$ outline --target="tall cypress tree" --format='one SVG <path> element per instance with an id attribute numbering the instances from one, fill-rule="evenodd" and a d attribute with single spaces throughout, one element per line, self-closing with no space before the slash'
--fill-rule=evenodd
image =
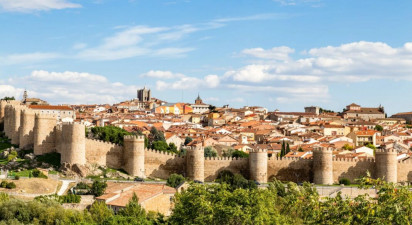
<path id="1" fill-rule="evenodd" d="M 285 143 L 283 140 L 280 154 L 280 157 L 283 157 L 285 154 Z"/>

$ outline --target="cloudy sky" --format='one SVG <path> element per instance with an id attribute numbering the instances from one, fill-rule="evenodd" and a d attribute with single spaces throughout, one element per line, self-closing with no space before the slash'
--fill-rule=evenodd
<path id="1" fill-rule="evenodd" d="M 193 102 L 199 92 L 205 102 L 219 106 L 226 104 L 236 107 L 247 105 L 262 105 L 270 110 L 279 109 L 283 111 L 303 111 L 303 106 L 316 105 L 337 111 L 353 102 L 366 106 L 375 107 L 382 104 L 390 114 L 402 111 L 412 111 L 412 3 L 408 0 L 227 0 L 223 1 L 187 0 L 0 0 L 0 96 L 15 96 L 20 98 L 24 89 L 28 90 L 30 96 L 43 98 L 54 104 L 67 103 L 112 103 L 136 97 L 136 90 L 144 86 L 151 88 L 155 97 L 171 102 Z"/>

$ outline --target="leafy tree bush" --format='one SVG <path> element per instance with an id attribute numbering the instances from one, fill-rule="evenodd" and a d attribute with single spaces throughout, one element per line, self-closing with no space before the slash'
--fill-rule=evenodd
<path id="1" fill-rule="evenodd" d="M 0 187 L 5 188 L 7 187 L 8 182 L 7 181 L 3 181 L 0 183 Z"/>
<path id="2" fill-rule="evenodd" d="M 38 162 L 42 162 L 47 163 L 53 165 L 53 167 L 57 169 L 58 168 L 61 166 L 61 154 L 59 153 L 45 153 L 47 154 L 40 155 L 36 157 L 36 159 Z"/>
<path id="3" fill-rule="evenodd" d="M 95 127 L 91 128 L 91 132 L 95 138 L 99 139 L 100 140 L 117 144 L 122 145 L 123 145 L 123 142 L 124 136 L 128 135 L 132 135 L 132 133 L 128 132 L 125 130 L 121 128 L 113 126 L 106 126 L 104 127 Z"/>
<path id="4" fill-rule="evenodd" d="M 31 173 L 33 177 L 42 178 L 47 178 L 47 177 L 44 173 L 37 169 L 33 169 L 31 172 Z"/>
<path id="5" fill-rule="evenodd" d="M 339 184 L 350 185 L 351 183 L 349 179 L 345 178 L 341 178 L 339 181 Z"/>
<path id="6" fill-rule="evenodd" d="M 182 175 L 178 174 L 173 173 L 175 174 L 171 174 L 167 180 L 166 185 L 170 186 L 171 187 L 175 188 L 177 187 L 185 181 L 185 179 Z"/>
<path id="7" fill-rule="evenodd" d="M 159 131 L 154 127 L 152 127 L 150 131 L 149 140 L 150 141 L 152 142 L 157 141 L 161 141 L 166 142 L 166 140 L 164 136 L 163 132 Z"/>
<path id="8" fill-rule="evenodd" d="M 15 175 L 14 178 L 15 180 L 19 180 L 20 178 L 20 176 L 19 175 Z"/>
<path id="9" fill-rule="evenodd" d="M 61 196 L 60 197 L 60 202 L 63 203 L 80 203 L 81 199 L 81 196 L 79 195 L 77 195 L 70 193 L 69 194 Z"/>
<path id="10" fill-rule="evenodd" d="M 379 131 L 383 131 L 383 127 L 380 125 L 376 125 L 375 128 L 375 130 Z"/>
<path id="11" fill-rule="evenodd" d="M 234 158 L 248 158 L 249 156 L 250 155 L 242 151 L 237 150 L 233 152 L 231 156 Z"/>
<path id="12" fill-rule="evenodd" d="M 207 157 L 216 157 L 217 155 L 216 151 L 210 146 L 209 146 L 205 148 L 204 151 L 204 156 Z"/>
<path id="13" fill-rule="evenodd" d="M 225 170 L 224 170 L 220 172 L 219 173 L 217 177 L 216 182 L 222 184 L 227 184 L 231 190 L 239 189 L 254 189 L 258 187 L 254 181 L 250 181 L 244 178 L 242 175 L 238 174 L 233 174 L 232 172 Z"/>
<path id="14" fill-rule="evenodd" d="M 9 182 L 8 184 L 7 182 L 6 188 L 9 189 L 15 189 L 16 188 L 16 184 L 13 182 Z"/>
<path id="15" fill-rule="evenodd" d="M 184 144 L 185 146 L 194 140 L 189 136 L 188 135 L 185 139 Z"/>
<path id="16" fill-rule="evenodd" d="M 105 190 L 107 187 L 107 183 L 105 181 L 101 181 L 95 180 L 92 185 L 91 189 L 91 193 L 97 197 L 103 195 Z"/>

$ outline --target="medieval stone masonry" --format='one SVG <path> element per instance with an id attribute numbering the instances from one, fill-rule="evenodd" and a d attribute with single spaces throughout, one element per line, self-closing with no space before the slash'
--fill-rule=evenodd
<path id="1" fill-rule="evenodd" d="M 167 179 L 172 173 L 182 174 L 192 180 L 205 181 L 213 181 L 221 170 L 228 170 L 234 173 L 238 173 L 261 183 L 265 183 L 275 177 L 281 180 L 297 182 L 309 181 L 318 184 L 328 184 L 337 183 L 340 178 L 347 178 L 353 180 L 366 175 L 367 171 L 375 178 L 382 178 L 387 181 L 391 182 L 412 181 L 412 163 L 408 161 L 398 162 L 396 151 L 389 148 L 377 149 L 375 159 L 338 159 L 334 158 L 330 149 L 318 147 L 313 151 L 313 159 L 268 157 L 267 151 L 263 149 L 252 150 L 248 158 L 237 159 L 233 158 L 205 158 L 203 148 L 195 148 L 188 149 L 186 157 L 181 157 L 174 154 L 145 149 L 143 136 L 124 136 L 124 146 L 122 146 L 86 138 L 84 125 L 79 123 L 61 123 L 56 117 L 35 112 L 23 105 L 18 101 L 0 101 L 0 120 L 4 125 L 4 133 L 10 138 L 12 143 L 26 149 L 33 149 L 36 156 L 54 152 L 61 153 L 61 162 L 71 166 L 78 165 L 95 164 L 118 169 L 123 169 L 133 176 Z"/>

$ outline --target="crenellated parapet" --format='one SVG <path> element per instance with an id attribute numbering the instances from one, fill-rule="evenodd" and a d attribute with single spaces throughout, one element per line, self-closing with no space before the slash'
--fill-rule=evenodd
<path id="1" fill-rule="evenodd" d="M 333 164 L 332 160 L 333 158 L 332 149 L 328 148 L 320 147 L 319 146 L 313 149 L 313 163 L 314 183 L 317 184 L 321 184 L 330 185 L 334 183 L 333 172 Z"/>
<path id="2" fill-rule="evenodd" d="M 204 148 L 202 147 L 194 147 L 187 149 L 186 158 L 186 167 L 187 177 L 191 180 L 195 180 L 199 181 L 204 182 L 204 176 L 205 170 L 204 165 L 205 161 L 204 152 Z"/>
<path id="3" fill-rule="evenodd" d="M 130 175 L 135 176 L 142 178 L 145 178 L 145 155 L 144 136 L 135 136 L 129 135 L 131 136 L 124 136 L 124 168 Z"/>
<path id="4" fill-rule="evenodd" d="M 267 149 L 254 149 L 250 151 L 249 152 L 249 167 L 250 179 L 256 181 L 260 183 L 267 183 L 268 175 L 268 158 Z"/>
<path id="5" fill-rule="evenodd" d="M 398 174 L 397 173 L 398 162 L 397 157 L 397 151 L 394 149 L 387 149 L 384 145 L 382 149 L 377 149 L 375 153 L 376 167 L 377 177 L 382 179 L 388 182 L 391 182 L 396 183 Z"/>

